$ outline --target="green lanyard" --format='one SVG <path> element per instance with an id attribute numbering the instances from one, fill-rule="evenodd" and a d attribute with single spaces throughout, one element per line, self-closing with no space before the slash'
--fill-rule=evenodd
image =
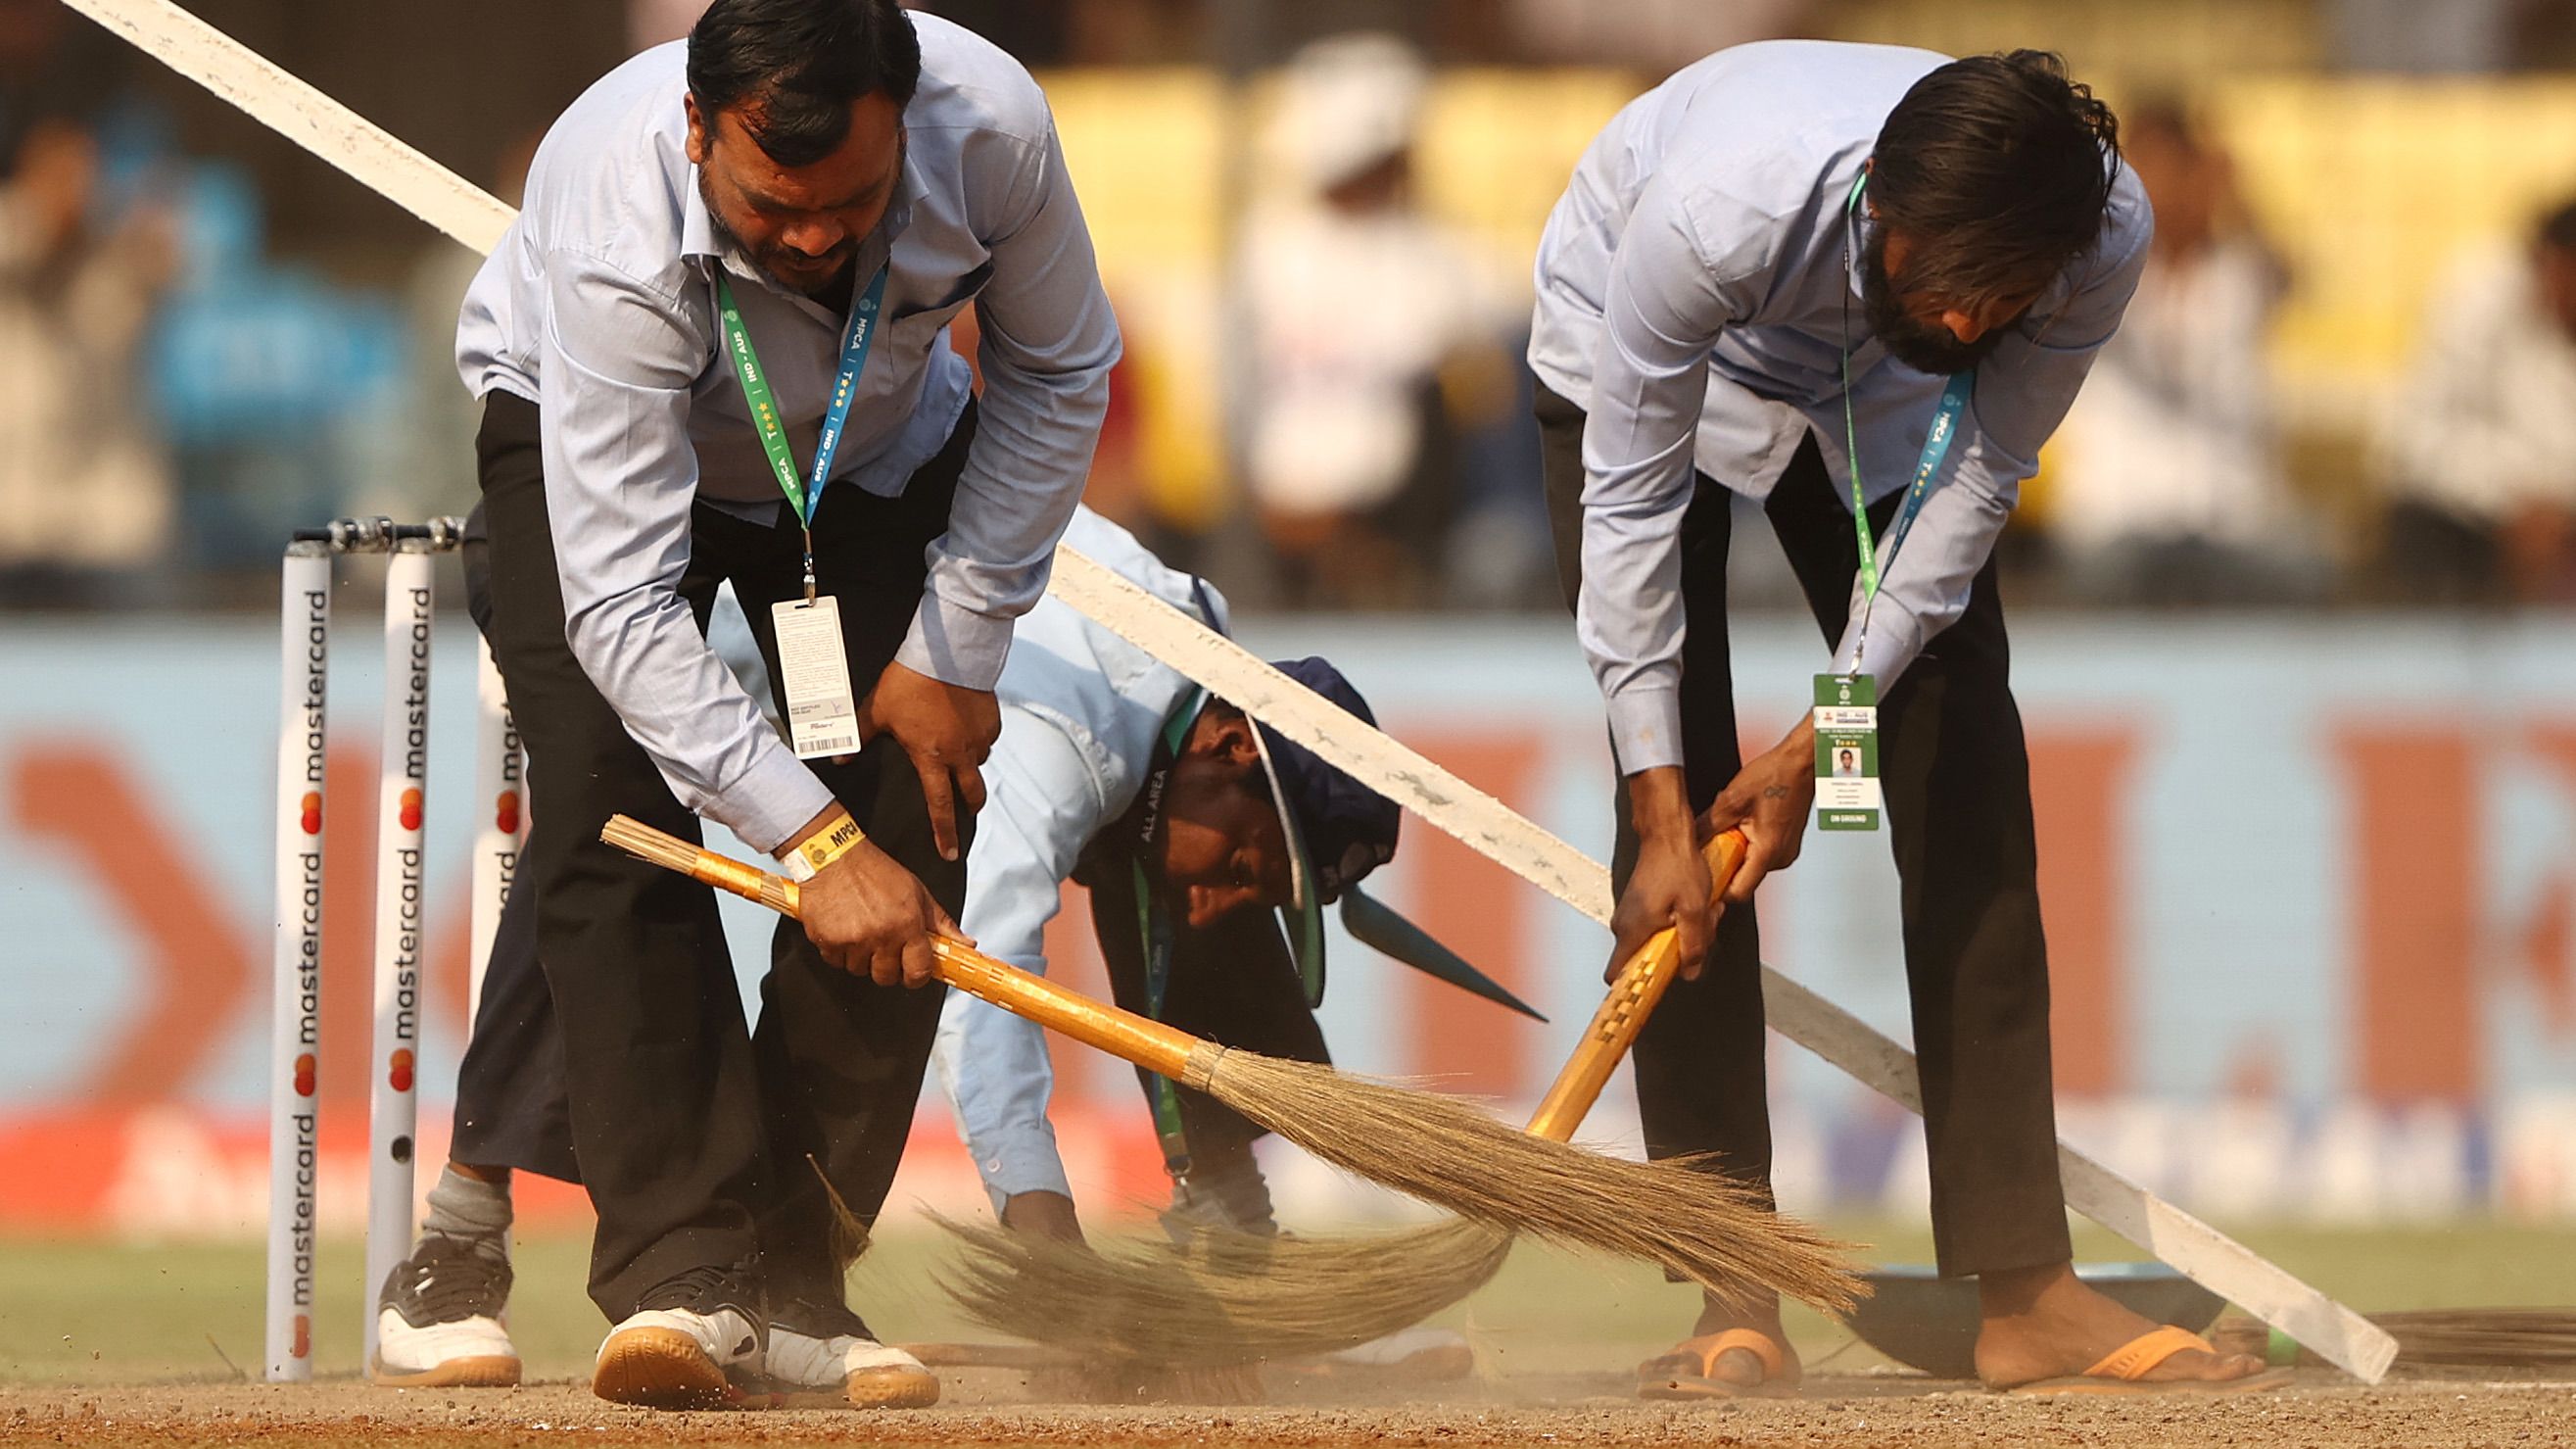
<path id="1" fill-rule="evenodd" d="M 1168 909 L 1158 909 L 1153 885 L 1140 854 L 1130 859 L 1137 904 L 1140 940 L 1145 961 L 1146 1013 L 1153 1021 L 1162 1022 L 1177 932 Z M 1169 1078 L 1151 1075 L 1148 1088 L 1157 1137 L 1164 1153 L 1167 1172 L 1175 1178 L 1185 1177 L 1193 1164 L 1176 1086 Z M 1176 759 L 1209 697 L 1204 689 L 1193 690 L 1166 721 L 1161 735 L 1162 753 Z M 1203 615 L 1212 627 L 1216 617 L 1202 582 L 1194 581 Z"/>
<path id="2" fill-rule="evenodd" d="M 844 334 L 838 371 L 809 478 L 801 480 L 773 392 L 761 366 L 727 276 L 720 268 L 717 277 L 720 320 L 730 355 L 761 442 L 780 485 L 803 530 L 805 598 L 810 603 L 817 597 L 811 522 L 845 426 L 848 409 L 872 342 L 887 282 L 888 270 L 881 267 L 853 308 Z"/>
<path id="3" fill-rule="evenodd" d="M 1959 419 L 1974 389 L 1972 371 L 1950 374 L 1903 504 L 1889 529 L 1888 556 L 1891 565 L 1930 490 L 1930 485 L 1955 437 Z M 1881 575 L 1876 544 L 1868 516 L 1853 409 L 1849 326 L 1849 288 L 1842 287 L 1843 324 L 1840 355 L 1843 411 L 1846 425 L 1847 462 L 1858 555 L 1858 570 L 1864 593 L 1862 622 L 1864 636 L 1870 610 L 1880 589 Z M 1864 171 L 1851 188 L 1846 201 L 1845 274 L 1849 273 L 1851 228 L 1869 176 Z"/>

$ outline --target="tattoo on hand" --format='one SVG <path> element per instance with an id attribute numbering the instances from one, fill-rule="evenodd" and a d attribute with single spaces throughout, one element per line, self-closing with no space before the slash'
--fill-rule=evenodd
<path id="1" fill-rule="evenodd" d="M 1775 784 L 1764 789 L 1763 798 L 1767 800 L 1775 800 L 1787 797 L 1790 793 L 1788 787 Z"/>

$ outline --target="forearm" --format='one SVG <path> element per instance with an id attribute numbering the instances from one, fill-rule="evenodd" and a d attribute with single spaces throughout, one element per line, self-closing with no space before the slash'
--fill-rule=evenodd
<path id="1" fill-rule="evenodd" d="M 997 1212 L 1010 1197 L 1038 1190 L 1072 1196 L 1050 1118 L 1052 1071 L 1041 1027 L 962 993 L 953 993 L 944 1009 L 933 1048 L 933 1067 L 955 1115 L 957 1128 Z"/>
<path id="2" fill-rule="evenodd" d="M 1107 365 L 1080 375 L 1044 376 L 995 372 L 988 358 L 985 393 L 977 408 L 977 425 L 946 532 L 934 545 L 923 596 L 896 661 L 947 684 L 986 690 L 992 689 L 1006 660 L 1013 623 L 1044 595 L 1055 546 L 1078 505 L 1107 403 Z"/>

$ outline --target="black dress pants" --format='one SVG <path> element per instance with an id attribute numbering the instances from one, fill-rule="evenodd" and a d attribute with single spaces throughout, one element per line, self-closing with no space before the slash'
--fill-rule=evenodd
<path id="1" fill-rule="evenodd" d="M 941 1006 L 941 989 L 884 988 L 825 964 L 795 922 L 780 921 L 756 1034 L 747 1029 L 712 890 L 601 844 L 600 827 L 619 811 L 692 841 L 700 829 L 570 652 L 546 507 L 535 405 L 498 392 L 488 400 L 477 450 L 489 537 L 490 637 L 529 759 L 531 829 L 518 883 L 533 896 L 535 944 L 558 1032 L 572 1148 L 598 1216 L 590 1295 L 613 1322 L 682 1285 L 677 1301 L 756 1297 L 769 1306 L 841 1302 L 841 1275 L 829 1252 L 831 1211 L 818 1171 L 863 1220 L 876 1215 L 897 1167 Z M 896 653 L 923 592 L 926 546 L 942 533 L 975 423 L 971 405 L 946 447 L 891 500 L 844 485 L 825 491 L 813 525 L 820 588 L 839 598 L 850 679 L 864 692 Z M 703 627 L 720 582 L 731 581 L 774 678 L 778 665 L 769 605 L 801 594 L 801 539 L 785 508 L 774 525 L 754 524 L 700 502 L 692 517 L 691 559 L 680 587 Z M 915 770 L 894 740 L 880 737 L 847 763 L 809 762 L 877 846 L 920 877 L 951 914 L 963 909 L 964 866 L 938 857 Z"/>
<path id="2" fill-rule="evenodd" d="M 1879 716 L 1884 815 L 1900 879 L 1903 940 L 1929 1151 L 1932 1220 L 1940 1270 L 1949 1277 L 2040 1266 L 2072 1258 L 2056 1161 L 2045 948 L 2039 909 L 2029 771 L 1992 560 L 1976 578 L 1967 608 L 1882 695 Z M 1675 983 L 1635 1044 L 1635 1070 L 1646 1146 L 1653 1157 L 1713 1152 L 1716 1169 L 1768 1190 L 1771 1164 L 1756 912 L 1730 908 L 1700 978 Z M 1703 474 L 1680 527 L 1681 588 L 1687 620 L 1680 685 L 1685 779 L 1693 810 L 1705 810 L 1742 766 L 1726 627 L 1726 572 L 1733 494 Z M 1843 633 L 1857 563 L 1851 518 L 1811 436 L 1769 496 L 1767 516 L 1829 644 Z M 1579 593 L 1583 411 L 1542 386 L 1536 401 L 1552 527 L 1568 606 Z M 1624 891 L 1639 848 L 1621 787 L 1613 882 Z M 1896 500 L 1872 511 L 1882 530 Z"/>

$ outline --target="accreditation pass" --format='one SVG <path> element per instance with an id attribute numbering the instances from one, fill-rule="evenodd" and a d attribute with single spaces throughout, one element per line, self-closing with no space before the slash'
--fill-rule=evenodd
<path id="1" fill-rule="evenodd" d="M 781 693 L 794 754 L 801 759 L 846 754 L 859 749 L 858 725 L 835 597 L 827 595 L 810 600 L 783 600 L 772 606 L 781 677 Z"/>
<path id="2" fill-rule="evenodd" d="M 1814 720 L 1817 824 L 1820 830 L 1873 831 L 1879 827 L 1882 804 L 1878 760 L 1875 684 L 1871 675 L 1822 675 L 1815 676 Z"/>

